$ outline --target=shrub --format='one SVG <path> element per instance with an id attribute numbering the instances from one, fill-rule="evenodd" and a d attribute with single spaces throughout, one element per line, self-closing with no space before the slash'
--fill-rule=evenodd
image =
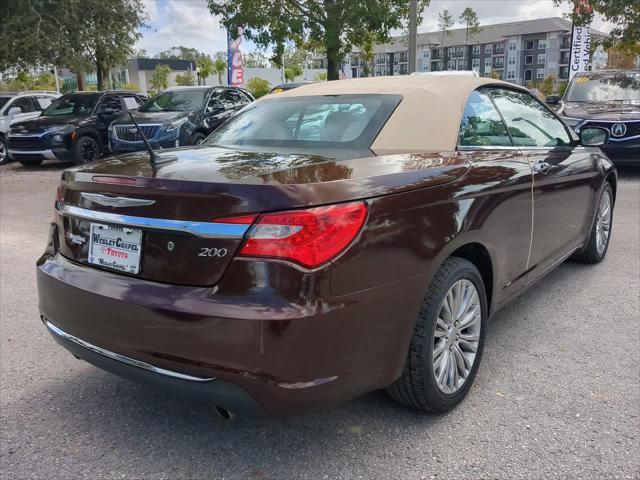
<path id="1" fill-rule="evenodd" d="M 175 80 L 177 85 L 180 86 L 194 86 L 196 82 L 194 77 L 190 71 L 186 71 L 188 72 L 181 73 L 176 75 Z"/>
<path id="2" fill-rule="evenodd" d="M 258 98 L 267 94 L 271 87 L 270 83 L 266 80 L 259 77 L 254 77 L 247 82 L 246 87 L 255 98 Z"/>
<path id="3" fill-rule="evenodd" d="M 124 90 L 126 90 L 140 92 L 140 88 L 138 84 L 134 83 L 127 83 L 122 86 L 123 91 Z"/>
<path id="4" fill-rule="evenodd" d="M 327 74 L 326 72 L 323 72 L 318 74 L 314 77 L 315 82 L 316 81 L 326 81 L 327 79 Z"/>

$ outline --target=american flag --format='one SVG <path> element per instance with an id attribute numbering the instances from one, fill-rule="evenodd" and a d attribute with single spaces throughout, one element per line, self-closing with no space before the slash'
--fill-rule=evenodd
<path id="1" fill-rule="evenodd" d="M 339 80 L 343 80 L 346 79 L 346 75 L 343 69 L 340 69 L 339 74 Z"/>

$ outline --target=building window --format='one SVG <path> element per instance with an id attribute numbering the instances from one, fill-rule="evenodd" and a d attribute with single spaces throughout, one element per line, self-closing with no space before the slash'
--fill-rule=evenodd
<path id="1" fill-rule="evenodd" d="M 542 50 L 546 50 L 547 46 L 547 41 L 545 40 L 539 40 L 538 43 L 538 49 Z"/>
<path id="2" fill-rule="evenodd" d="M 533 62 L 533 56 L 531 55 L 526 55 L 525 58 L 525 64 L 527 65 L 531 65 Z"/>
<path id="3" fill-rule="evenodd" d="M 498 53 L 504 52 L 504 43 L 496 43 L 495 46 L 495 52 Z"/>
<path id="4" fill-rule="evenodd" d="M 545 69 L 543 68 L 538 68 L 536 72 L 536 78 L 539 79 L 544 79 L 545 75 Z"/>
<path id="5" fill-rule="evenodd" d="M 535 49 L 534 48 L 534 41 L 530 40 L 526 42 L 526 49 L 529 50 Z"/>
<path id="6" fill-rule="evenodd" d="M 465 61 L 463 60 L 458 60 L 457 63 L 457 70 L 464 70 L 465 68 Z"/>
<path id="7" fill-rule="evenodd" d="M 479 70 L 480 66 L 480 59 L 478 58 L 474 58 L 472 61 L 472 69 L 475 70 Z"/>
<path id="8" fill-rule="evenodd" d="M 504 57 L 496 57 L 494 60 L 494 67 L 501 68 L 504 66 Z"/>
<path id="9" fill-rule="evenodd" d="M 400 69 L 399 71 L 401 75 L 405 75 L 408 74 L 408 64 L 404 64 L 404 63 L 400 65 Z"/>
<path id="10" fill-rule="evenodd" d="M 402 62 L 407 62 L 408 60 L 408 53 L 407 51 L 403 51 L 399 53 L 399 61 Z"/>
<path id="11" fill-rule="evenodd" d="M 456 61 L 454 60 L 449 60 L 447 63 L 447 70 L 455 70 L 456 68 Z"/>
<path id="12" fill-rule="evenodd" d="M 480 53 L 480 45 L 473 45 L 472 50 L 472 54 L 475 55 L 479 55 Z"/>
<path id="13" fill-rule="evenodd" d="M 545 64 L 546 54 L 538 54 L 537 61 L 537 62 L 539 65 L 543 65 Z"/>
<path id="14" fill-rule="evenodd" d="M 492 66 L 492 62 L 491 58 L 485 58 L 485 71 L 490 71 L 490 70 Z"/>
<path id="15" fill-rule="evenodd" d="M 509 56 L 508 59 L 508 65 L 515 65 L 516 63 L 516 57 L 514 56 Z"/>
<path id="16" fill-rule="evenodd" d="M 485 54 L 491 54 L 492 52 L 492 44 L 486 44 L 485 47 Z"/>
<path id="17" fill-rule="evenodd" d="M 515 79 L 515 71 L 508 71 L 507 74 L 507 78 L 508 80 L 512 80 Z"/>
<path id="18" fill-rule="evenodd" d="M 517 41 L 515 40 L 510 40 L 509 43 L 509 51 L 515 51 L 517 48 Z"/>

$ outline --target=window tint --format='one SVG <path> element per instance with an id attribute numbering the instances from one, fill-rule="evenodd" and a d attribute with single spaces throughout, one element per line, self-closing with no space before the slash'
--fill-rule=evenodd
<path id="1" fill-rule="evenodd" d="M 224 92 L 225 98 L 225 102 L 233 106 L 239 106 L 248 103 L 248 101 L 246 97 L 238 91 L 234 90 L 227 90 Z"/>
<path id="2" fill-rule="evenodd" d="M 36 96 L 37 107 L 39 110 L 43 110 L 47 108 L 51 104 L 54 99 L 53 97 L 45 96 Z"/>
<path id="3" fill-rule="evenodd" d="M 466 104 L 459 132 L 459 137 L 458 144 L 461 146 L 512 146 L 511 140 L 503 122 L 488 96 L 484 93 L 474 91 L 469 97 Z"/>
<path id="4" fill-rule="evenodd" d="M 259 146 L 282 145 L 307 145 L 311 143 L 319 145 L 330 143 L 346 145 L 362 141 L 367 148 L 400 99 L 397 95 L 338 95 L 330 98 L 322 97 L 296 97 L 273 99 L 251 104 L 238 115 L 218 129 L 209 139 L 207 143 L 223 145 L 255 145 Z"/>
<path id="5" fill-rule="evenodd" d="M 112 109 L 116 112 L 120 112 L 122 109 L 121 102 L 119 96 L 113 96 L 105 96 L 101 103 L 100 110 Z"/>
<path id="6" fill-rule="evenodd" d="M 515 144 L 519 146 L 546 147 L 569 145 L 571 140 L 563 124 L 554 114 L 528 93 L 500 88 L 487 89 L 504 119 Z"/>
<path id="7" fill-rule="evenodd" d="M 225 98 L 223 90 L 218 89 L 212 91 L 208 102 L 206 111 L 211 112 L 225 106 Z"/>
<path id="8" fill-rule="evenodd" d="M 87 116 L 91 114 L 100 96 L 100 93 L 91 94 L 79 93 L 77 94 L 66 94 L 53 101 L 53 102 L 42 114 L 46 116 L 69 116 L 74 115 Z"/>
<path id="9" fill-rule="evenodd" d="M 14 101 L 9 108 L 19 107 L 23 113 L 38 111 L 32 97 L 17 97 Z"/>
<path id="10" fill-rule="evenodd" d="M 141 112 L 173 111 L 193 111 L 200 110 L 203 106 L 208 90 L 204 89 L 191 89 L 167 91 L 157 95 L 144 104 L 139 110 Z"/>

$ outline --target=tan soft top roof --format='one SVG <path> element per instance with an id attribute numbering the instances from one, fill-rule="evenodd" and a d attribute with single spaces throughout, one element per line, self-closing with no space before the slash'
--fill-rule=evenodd
<path id="1" fill-rule="evenodd" d="M 468 96 L 478 87 L 491 84 L 525 89 L 506 82 L 487 78 L 455 75 L 413 75 L 401 76 L 374 77 L 317 83 L 306 85 L 278 94 L 278 98 L 317 95 L 361 94 L 395 94 L 403 96 L 402 100 L 370 147 L 378 154 L 406 152 L 437 151 L 451 151 L 455 150 L 460 122 Z"/>

